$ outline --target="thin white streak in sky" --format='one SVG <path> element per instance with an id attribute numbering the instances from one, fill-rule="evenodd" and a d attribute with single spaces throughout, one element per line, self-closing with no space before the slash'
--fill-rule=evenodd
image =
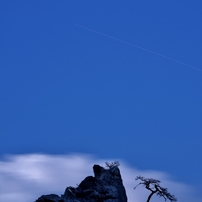
<path id="1" fill-rule="evenodd" d="M 97 31 L 83 26 L 77 24 L 73 24 L 76 26 L 87 30 L 98 34 L 112 39 L 126 44 L 148 52 L 154 54 L 158 56 L 169 60 L 177 63 L 191 68 L 202 72 L 202 69 L 197 68 L 193 66 L 187 64 L 174 59 L 163 55 L 153 51 L 147 49 L 136 45 L 123 40 L 119 39 L 103 33 Z"/>

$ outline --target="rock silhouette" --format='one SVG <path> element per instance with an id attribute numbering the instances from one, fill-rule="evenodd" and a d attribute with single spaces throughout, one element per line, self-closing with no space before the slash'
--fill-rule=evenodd
<path id="1" fill-rule="evenodd" d="M 118 166 L 114 166 L 107 169 L 104 168 L 98 165 L 94 165 L 93 168 L 94 174 L 94 178 L 93 176 L 89 176 L 84 179 L 76 188 L 70 186 L 66 188 L 66 189 L 63 195 L 59 196 L 55 194 L 43 195 L 36 200 L 35 202 L 127 202 L 127 198 L 125 188 L 124 188 L 120 172 Z"/>

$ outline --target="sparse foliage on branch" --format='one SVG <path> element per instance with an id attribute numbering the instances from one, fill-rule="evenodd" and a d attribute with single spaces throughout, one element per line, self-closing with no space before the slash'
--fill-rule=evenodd
<path id="1" fill-rule="evenodd" d="M 163 197 L 165 200 L 166 202 L 167 199 L 171 201 L 172 202 L 176 202 L 177 200 L 177 198 L 173 195 L 170 194 L 167 190 L 167 188 L 164 188 L 160 186 L 160 181 L 152 178 L 145 178 L 141 176 L 137 176 L 136 179 L 137 180 L 141 180 L 141 182 L 133 189 L 136 189 L 136 187 L 142 184 L 144 187 L 150 191 L 151 191 L 150 195 L 148 197 L 146 202 L 149 202 L 151 198 L 154 194 L 158 195 L 159 197 Z"/>
<path id="2" fill-rule="evenodd" d="M 105 162 L 107 168 L 111 169 L 112 168 L 116 166 L 119 166 L 120 165 L 119 161 L 115 161 L 110 163 L 109 162 Z"/>

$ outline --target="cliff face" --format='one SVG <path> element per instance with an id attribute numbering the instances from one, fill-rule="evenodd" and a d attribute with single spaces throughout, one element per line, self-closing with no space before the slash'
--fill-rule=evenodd
<path id="1" fill-rule="evenodd" d="M 125 189 L 123 185 L 121 176 L 119 168 L 116 166 L 106 169 L 98 165 L 94 165 L 93 168 L 94 174 L 94 178 L 93 176 L 89 176 L 84 179 L 76 188 L 72 187 L 67 187 L 63 195 L 59 196 L 54 194 L 47 195 L 43 195 L 36 200 L 35 202 L 127 202 L 127 198 Z"/>

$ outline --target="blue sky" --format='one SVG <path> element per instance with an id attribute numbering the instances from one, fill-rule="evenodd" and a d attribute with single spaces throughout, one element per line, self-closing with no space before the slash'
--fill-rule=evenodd
<path id="1" fill-rule="evenodd" d="M 202 163 L 201 159 L 202 147 L 202 24 L 202 0 L 172 1 L 76 1 L 51 1 L 8 1 L 2 0 L 0 4 L 0 52 L 1 56 L 0 65 L 0 115 L 0 158 L 3 162 L 6 155 L 23 155 L 30 154 L 63 155 L 73 153 L 90 154 L 99 159 L 121 159 L 133 167 L 142 170 L 152 170 L 164 172 L 174 176 L 175 180 L 192 185 L 197 189 L 202 187 Z"/>

